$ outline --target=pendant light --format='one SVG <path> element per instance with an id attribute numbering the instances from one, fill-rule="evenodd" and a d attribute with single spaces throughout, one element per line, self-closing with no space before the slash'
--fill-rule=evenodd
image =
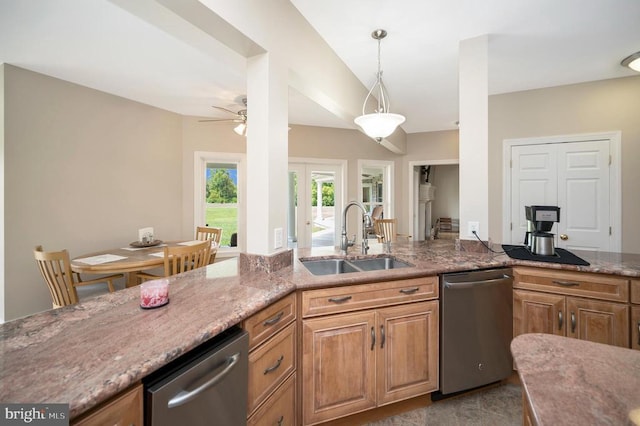
<path id="1" fill-rule="evenodd" d="M 355 118 L 354 122 L 369 136 L 380 142 L 394 132 L 398 126 L 405 121 L 405 117 L 399 114 L 390 113 L 390 103 L 388 95 L 382 79 L 382 74 L 380 56 L 380 48 L 381 40 L 387 36 L 387 32 L 382 29 L 377 29 L 372 32 L 371 37 L 378 41 L 378 68 L 376 81 L 368 92 L 363 104 L 362 115 Z M 367 102 L 372 95 L 377 98 L 377 108 L 372 113 L 366 114 L 365 110 Z"/>

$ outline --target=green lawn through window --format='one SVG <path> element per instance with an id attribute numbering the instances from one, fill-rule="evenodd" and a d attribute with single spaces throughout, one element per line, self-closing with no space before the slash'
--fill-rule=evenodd
<path id="1" fill-rule="evenodd" d="M 230 246 L 230 239 L 232 234 L 237 232 L 237 207 L 229 207 L 207 206 L 206 211 L 206 224 L 210 227 L 218 227 L 223 229 L 221 242 L 221 246 Z"/>

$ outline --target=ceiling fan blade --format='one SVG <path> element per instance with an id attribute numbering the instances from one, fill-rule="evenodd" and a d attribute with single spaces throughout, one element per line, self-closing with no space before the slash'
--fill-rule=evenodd
<path id="1" fill-rule="evenodd" d="M 215 106 L 211 106 L 214 108 L 230 113 L 234 115 L 238 115 L 238 113 L 236 112 L 223 107 Z"/>
<path id="2" fill-rule="evenodd" d="M 234 122 L 239 123 L 244 121 L 241 119 L 234 119 L 230 118 L 228 119 L 207 119 L 197 120 L 200 122 Z"/>

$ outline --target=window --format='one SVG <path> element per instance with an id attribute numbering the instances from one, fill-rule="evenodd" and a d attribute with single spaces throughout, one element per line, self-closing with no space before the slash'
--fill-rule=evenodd
<path id="1" fill-rule="evenodd" d="M 233 155 L 226 153 L 196 153 L 195 211 L 194 219 L 196 226 L 204 226 L 222 228 L 221 249 L 239 247 L 239 235 L 243 229 L 242 188 L 242 158 L 239 154 Z"/>

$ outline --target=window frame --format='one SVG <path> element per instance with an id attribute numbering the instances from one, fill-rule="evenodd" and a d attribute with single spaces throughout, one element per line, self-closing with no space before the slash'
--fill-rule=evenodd
<path id="1" fill-rule="evenodd" d="M 206 205 L 206 200 L 203 195 L 206 194 L 206 169 L 208 163 L 235 164 L 237 169 L 237 198 L 238 220 L 238 238 L 236 247 L 219 247 L 217 255 L 222 258 L 235 256 L 243 250 L 245 245 L 246 217 L 245 197 L 246 189 L 246 174 L 245 169 L 246 159 L 246 155 L 241 153 L 216 152 L 196 151 L 194 155 L 194 233 L 197 226 L 206 226 L 206 219 L 205 215 Z"/>

